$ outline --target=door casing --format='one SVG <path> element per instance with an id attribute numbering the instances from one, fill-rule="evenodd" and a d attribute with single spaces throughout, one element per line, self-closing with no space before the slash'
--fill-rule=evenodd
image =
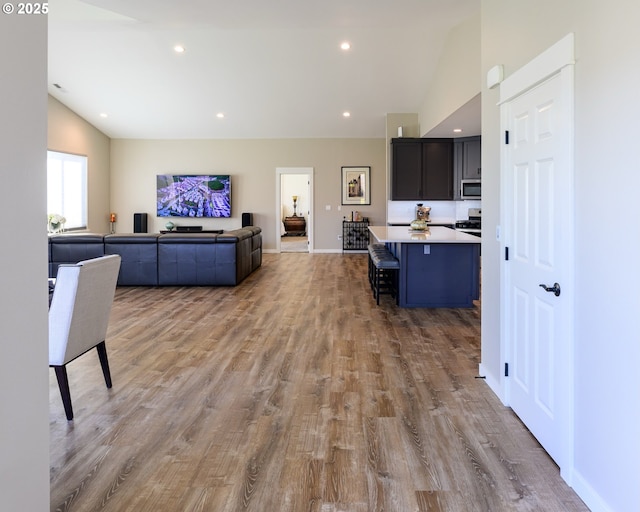
<path id="1" fill-rule="evenodd" d="M 557 74 L 561 81 L 561 93 L 565 106 L 564 112 L 566 127 L 563 136 L 566 140 L 567 153 L 564 157 L 572 182 L 574 171 L 573 149 L 574 145 L 574 115 L 573 108 L 574 86 L 574 34 L 569 34 L 510 76 L 500 86 L 501 134 L 505 134 L 508 124 L 508 103 L 514 99 Z M 559 397 L 563 412 L 559 429 L 563 451 L 556 460 L 560 468 L 562 477 L 571 485 L 573 479 L 574 423 L 574 327 L 574 302 L 571 298 L 570 312 L 562 320 L 569 323 L 567 331 L 570 335 L 559 352 L 560 361 L 556 361 L 563 368 L 564 376 L 560 384 Z M 501 362 L 500 367 L 504 369 L 512 357 L 511 350 L 510 330 L 511 314 L 509 300 L 509 264 L 503 256 L 500 270 L 501 290 L 500 316 L 501 320 L 500 345 Z M 503 139 L 501 154 L 501 175 L 500 180 L 501 192 L 501 230 L 504 234 L 501 241 L 501 251 L 503 255 L 510 244 L 509 235 L 509 189 L 508 146 Z M 565 198 L 563 217 L 570 229 L 565 234 L 570 240 L 571 251 L 561 256 L 573 262 L 574 210 L 572 193 Z M 500 378 L 500 393 L 506 406 L 510 404 L 510 379 L 504 372 Z M 563 293 L 573 297 L 574 283 L 574 275 L 571 271 L 563 280 Z"/>
<path id="2" fill-rule="evenodd" d="M 276 199 L 275 225 L 276 243 L 276 252 L 281 253 L 281 207 L 282 203 L 281 192 L 282 175 L 307 175 L 309 184 L 308 186 L 309 198 L 309 210 L 307 220 L 307 226 L 308 252 L 312 254 L 314 245 L 313 240 L 314 233 L 313 226 L 313 213 L 314 209 L 313 200 L 313 185 L 314 167 L 278 167 L 276 170 L 276 191 L 275 195 Z"/>

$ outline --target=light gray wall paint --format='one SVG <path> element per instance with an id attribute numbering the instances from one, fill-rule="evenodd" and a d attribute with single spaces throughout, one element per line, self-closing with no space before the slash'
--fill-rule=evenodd
<path id="1" fill-rule="evenodd" d="M 110 198 L 110 139 L 96 128 L 50 95 L 48 101 L 48 149 L 87 156 L 88 213 L 87 226 L 88 231 L 99 233 L 108 232 L 109 228 Z"/>
<path id="2" fill-rule="evenodd" d="M 640 102 L 635 101 L 640 85 L 640 68 L 635 64 L 640 50 L 640 37 L 636 27 L 640 14 L 640 4 L 630 0 L 615 0 L 608 2 L 573 0 L 540 0 L 533 2 L 506 0 L 482 0 L 482 75 L 496 64 L 504 64 L 506 77 L 570 32 L 575 32 L 576 50 L 575 153 L 576 271 L 575 410 L 575 471 L 572 477 L 574 487 L 592 510 L 640 510 L 640 488 L 637 481 L 637 461 L 640 456 L 640 415 L 638 406 L 640 391 L 636 376 L 640 352 L 637 323 L 640 306 L 640 272 L 637 261 L 640 248 L 640 230 L 634 226 L 637 210 L 634 192 L 640 185 L 640 175 L 637 162 L 637 120 L 640 115 Z M 490 378 L 499 381 L 499 261 L 502 256 L 494 234 L 499 221 L 499 188 L 500 150 L 499 115 L 497 90 L 487 90 L 483 79 L 482 101 L 483 169 L 483 268 L 482 363 Z"/>
<path id="3" fill-rule="evenodd" d="M 47 31 L 46 16 L 22 16 L 1 14 L 0 19 L 0 68 L 2 72 L 0 83 L 0 177 L 2 185 L 3 238 L 0 253 L 0 286 L 3 296 L 0 320 L 0 344 L 2 348 L 3 365 L 0 374 L 0 500 L 2 510 L 49 511 L 49 436 L 48 391 L 49 375 L 48 362 L 47 313 L 46 150 Z"/>
<path id="4" fill-rule="evenodd" d="M 178 172 L 204 173 L 213 172 L 232 175 L 232 219 L 215 219 L 175 220 L 176 224 L 198 224 L 210 229 L 234 229 L 241 226 L 241 212 L 254 213 L 254 223 L 263 229 L 264 250 L 275 250 L 276 246 L 276 202 L 276 167 L 312 167 L 314 171 L 314 250 L 340 252 L 342 243 L 337 238 L 341 232 L 343 215 L 355 208 L 341 205 L 341 166 L 371 166 L 372 205 L 356 208 L 375 223 L 385 223 L 386 189 L 385 139 L 268 139 L 214 140 L 142 140 L 119 139 L 111 141 L 111 189 L 112 209 L 119 214 L 118 232 L 132 231 L 132 216 L 134 212 L 149 212 L 150 231 L 159 231 L 166 221 L 155 216 L 156 185 L 155 174 Z"/>

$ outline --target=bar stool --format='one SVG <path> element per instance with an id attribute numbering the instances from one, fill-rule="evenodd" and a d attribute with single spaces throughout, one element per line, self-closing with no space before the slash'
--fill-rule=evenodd
<path id="1" fill-rule="evenodd" d="M 399 301 L 398 292 L 398 272 L 400 268 L 399 262 L 383 244 L 372 244 L 368 247 L 369 257 L 369 278 L 373 293 L 373 295 L 376 299 L 376 304 L 379 306 L 380 294 L 389 294 L 396 299 L 396 305 Z"/>

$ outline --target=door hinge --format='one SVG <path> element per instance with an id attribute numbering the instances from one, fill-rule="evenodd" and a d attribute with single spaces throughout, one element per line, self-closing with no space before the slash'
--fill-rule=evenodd
<path id="1" fill-rule="evenodd" d="M 509 248 L 507 247 L 505 247 L 505 261 L 508 261 L 509 259 Z"/>
<path id="2" fill-rule="evenodd" d="M 507 129 L 505 132 L 505 144 L 508 145 L 509 143 L 509 132 Z"/>
<path id="3" fill-rule="evenodd" d="M 504 368 L 504 376 L 507 377 L 509 376 L 509 364 L 507 363 L 505 363 Z"/>

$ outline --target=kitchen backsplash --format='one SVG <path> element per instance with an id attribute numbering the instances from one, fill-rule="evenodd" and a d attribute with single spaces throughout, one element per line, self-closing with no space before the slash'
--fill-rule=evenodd
<path id="1" fill-rule="evenodd" d="M 431 207 L 430 218 L 432 222 L 453 222 L 460 220 L 468 219 L 468 212 L 469 208 L 481 208 L 481 200 L 467 200 L 465 201 L 423 201 L 422 205 Z M 408 223 L 415 218 L 415 209 L 418 201 L 388 201 L 387 210 L 387 223 Z"/>

